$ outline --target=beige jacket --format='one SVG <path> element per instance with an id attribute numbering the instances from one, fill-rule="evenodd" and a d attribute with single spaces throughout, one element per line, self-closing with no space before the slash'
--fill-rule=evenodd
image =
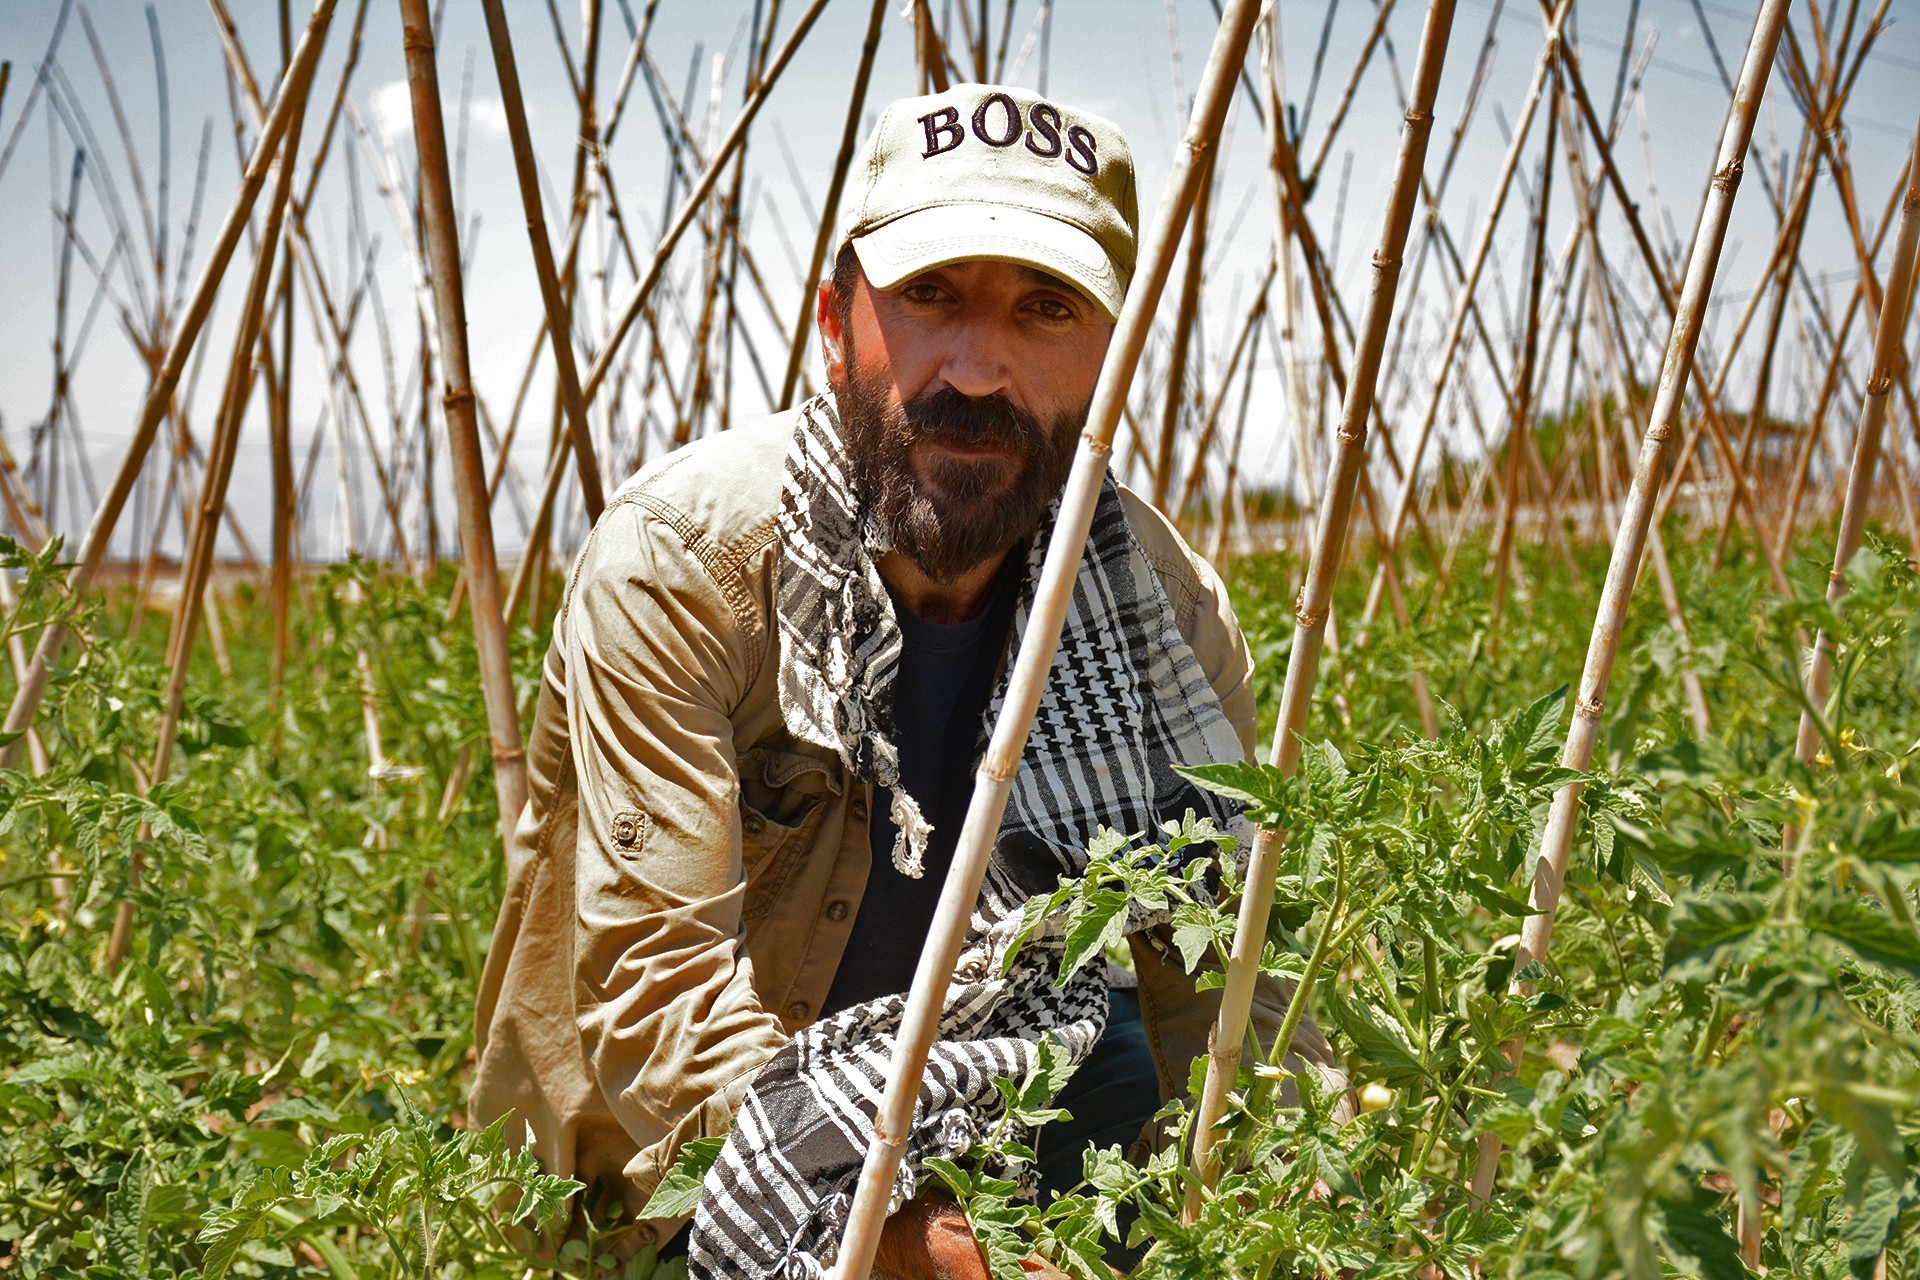
<path id="1" fill-rule="evenodd" d="M 774 601 L 783 464 L 794 418 L 790 413 L 685 447 L 639 473 L 612 498 L 574 566 L 553 630 L 528 749 L 530 799 L 507 853 L 507 883 L 478 998 L 473 1116 L 483 1123 L 510 1112 L 509 1138 L 526 1133 L 547 1172 L 614 1186 L 637 1210 L 689 1139 L 722 1134 L 754 1075 L 791 1034 L 817 1017 L 848 938 L 872 858 L 867 830 L 872 790 L 830 757 L 788 735 L 777 703 Z M 1217 578 L 1149 504 L 1124 493 L 1128 517 L 1229 717 L 1250 749 L 1255 718 L 1250 655 Z M 1218 993 L 1195 994 L 1193 980 L 1138 940 L 1133 947 L 1146 1029 L 1164 1097 L 1185 1093 L 1191 1059 L 1205 1052 Z M 1255 1021 L 1269 1041 L 1282 1019 L 1278 987 L 1268 986 L 1256 1001 Z M 1295 1048 L 1318 1061 L 1328 1057 L 1318 1030 L 1305 1026 Z"/>

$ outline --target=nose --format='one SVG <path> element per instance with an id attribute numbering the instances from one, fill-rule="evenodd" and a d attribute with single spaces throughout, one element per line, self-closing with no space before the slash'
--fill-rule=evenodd
<path id="1" fill-rule="evenodd" d="M 1002 325 L 978 310 L 969 309 L 968 313 L 955 318 L 948 331 L 946 348 L 940 370 L 941 380 L 966 396 L 977 398 L 1011 392 L 1013 371 L 1011 345 Z"/>

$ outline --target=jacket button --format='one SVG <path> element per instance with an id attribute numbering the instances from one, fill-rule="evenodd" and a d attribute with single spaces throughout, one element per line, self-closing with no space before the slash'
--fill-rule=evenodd
<path id="1" fill-rule="evenodd" d="M 845 920 L 850 912 L 847 902 L 840 900 L 836 900 L 828 905 L 825 914 L 830 921 L 837 922 Z"/>
<path id="2" fill-rule="evenodd" d="M 750 834 L 760 834 L 765 828 L 765 820 L 757 814 L 750 813 L 745 816 L 743 825 L 746 832 Z"/>
<path id="3" fill-rule="evenodd" d="M 857 799 L 852 802 L 850 809 L 852 818 L 856 821 L 866 821 L 868 817 L 868 805 L 864 799 Z"/>
<path id="4" fill-rule="evenodd" d="M 786 1011 L 787 1020 L 791 1022 L 801 1022 L 807 1019 L 810 1010 L 808 1005 L 804 1002 L 793 1002 Z"/>

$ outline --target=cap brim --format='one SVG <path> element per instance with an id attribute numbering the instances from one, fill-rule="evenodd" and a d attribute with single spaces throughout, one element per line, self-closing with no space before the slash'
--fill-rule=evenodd
<path id="1" fill-rule="evenodd" d="M 1060 219 L 1031 210 L 999 204 L 946 204 L 904 214 L 851 240 L 869 282 L 877 288 L 891 288 L 919 273 L 962 261 L 984 259 L 1027 265 L 1062 278 L 1100 308 L 1109 321 L 1117 321 L 1126 283 L 1093 236 Z"/>

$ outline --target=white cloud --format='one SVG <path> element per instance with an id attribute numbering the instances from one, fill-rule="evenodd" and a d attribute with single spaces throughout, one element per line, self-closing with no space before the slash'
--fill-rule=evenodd
<path id="1" fill-rule="evenodd" d="M 406 80 L 394 80 L 374 88 L 369 100 L 374 127 L 386 142 L 393 145 L 411 138 L 413 127 L 410 93 Z M 468 107 L 470 136 L 481 139 L 503 139 L 507 133 L 504 105 L 498 97 L 472 99 Z M 457 132 L 458 123 L 454 116 L 458 109 L 457 100 L 443 100 L 443 110 L 448 113 L 447 125 L 450 138 Z"/>
<path id="2" fill-rule="evenodd" d="M 410 138 L 412 133 L 412 119 L 409 89 L 404 80 L 394 80 L 378 86 L 371 94 L 370 103 L 375 128 L 384 140 L 391 143 L 403 138 Z"/>
<path id="3" fill-rule="evenodd" d="M 506 114 L 503 103 L 497 98 L 473 99 L 469 106 L 470 132 L 478 138 L 501 139 L 507 136 Z"/>

